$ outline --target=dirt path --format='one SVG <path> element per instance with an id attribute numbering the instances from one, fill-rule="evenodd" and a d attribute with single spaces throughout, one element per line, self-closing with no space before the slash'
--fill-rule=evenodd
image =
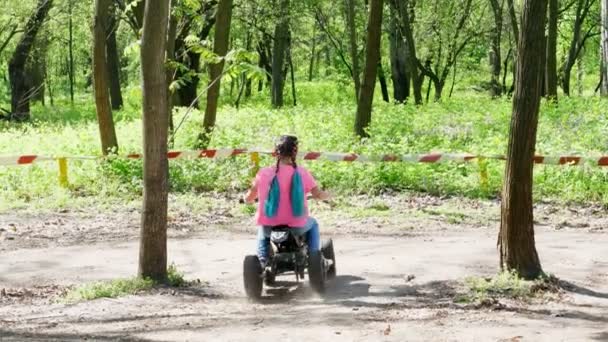
<path id="1" fill-rule="evenodd" d="M 170 260 L 191 279 L 200 279 L 204 286 L 198 289 L 180 291 L 160 290 L 152 294 L 113 299 L 102 299 L 70 305 L 35 301 L 8 302 L 0 307 L 0 341 L 46 340 L 77 341 L 87 338 L 96 340 L 221 341 L 275 340 L 292 341 L 357 341 L 361 340 L 410 341 L 608 341 L 608 260 L 606 253 L 608 234 L 585 231 L 557 231 L 541 228 L 537 235 L 537 242 L 544 269 L 572 284 L 563 301 L 528 305 L 512 303 L 497 307 L 475 308 L 453 304 L 453 295 L 459 290 L 457 281 L 472 275 L 490 275 L 496 272 L 495 231 L 466 228 L 459 232 L 437 231 L 409 236 L 350 238 L 343 235 L 335 237 L 339 277 L 333 283 L 324 299 L 312 294 L 307 284 L 284 283 L 285 287 L 270 290 L 263 304 L 253 304 L 246 301 L 242 289 L 241 264 L 243 256 L 253 250 L 252 237 L 232 232 L 220 238 L 172 240 L 169 245 Z M 137 242 L 107 242 L 95 244 L 35 249 L 19 249 L 3 252 L 0 267 L 0 289 L 54 284 L 60 285 L 131 276 L 136 272 Z M 295 279 L 284 278 L 288 283 Z"/>

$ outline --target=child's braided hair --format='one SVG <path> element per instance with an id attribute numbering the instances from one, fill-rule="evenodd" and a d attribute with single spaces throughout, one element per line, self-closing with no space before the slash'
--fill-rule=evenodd
<path id="1" fill-rule="evenodd" d="M 287 157 L 291 158 L 294 169 L 297 168 L 296 159 L 298 151 L 298 138 L 294 136 L 286 135 L 282 135 L 278 140 L 275 146 L 275 154 L 277 159 L 276 172 L 277 174 L 279 171 L 280 163 L 281 159 Z"/>

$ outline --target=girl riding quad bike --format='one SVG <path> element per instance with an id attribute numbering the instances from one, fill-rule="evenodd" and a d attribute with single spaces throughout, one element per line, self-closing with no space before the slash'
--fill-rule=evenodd
<path id="1" fill-rule="evenodd" d="M 280 137 L 275 147 L 276 166 L 261 169 L 257 174 L 251 187 L 245 196 L 244 201 L 251 204 L 258 200 L 256 219 L 259 226 L 257 237 L 257 255 L 246 256 L 244 263 L 244 284 L 247 295 L 253 299 L 260 299 L 264 280 L 268 286 L 273 284 L 277 273 L 295 272 L 296 280 L 304 276 L 304 270 L 308 268 L 308 274 L 312 287 L 318 292 L 323 292 L 326 278 L 335 276 L 335 257 L 331 239 L 321 247 L 319 226 L 316 220 L 309 216 L 307 200 L 308 193 L 313 198 L 325 201 L 330 199 L 330 194 L 319 189 L 314 178 L 306 168 L 297 165 L 298 139 L 294 136 L 285 135 Z"/>

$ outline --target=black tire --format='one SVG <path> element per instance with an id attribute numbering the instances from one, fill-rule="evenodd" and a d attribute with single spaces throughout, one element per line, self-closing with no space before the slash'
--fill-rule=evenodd
<path id="1" fill-rule="evenodd" d="M 325 289 L 325 284 L 326 274 L 324 265 L 323 254 L 319 251 L 314 251 L 309 256 L 308 271 L 310 284 L 314 291 L 320 294 L 324 293 Z"/>
<path id="2" fill-rule="evenodd" d="M 327 279 L 331 279 L 335 278 L 337 274 L 336 267 L 336 262 L 333 244 L 332 238 L 328 240 L 327 241 L 326 240 L 321 249 L 323 255 L 325 259 L 333 261 L 332 262 L 332 264 L 327 271 Z"/>
<path id="3" fill-rule="evenodd" d="M 263 287 L 263 283 L 262 274 L 263 271 L 259 260 L 257 256 L 253 255 L 249 255 L 245 257 L 243 264 L 243 272 L 244 286 L 246 294 L 248 298 L 256 301 L 260 299 Z"/>

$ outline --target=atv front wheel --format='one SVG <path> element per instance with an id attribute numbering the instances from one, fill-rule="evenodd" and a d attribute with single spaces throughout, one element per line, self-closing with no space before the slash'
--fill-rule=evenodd
<path id="1" fill-rule="evenodd" d="M 256 301 L 260 299 L 263 287 L 263 280 L 262 273 L 263 271 L 259 260 L 257 256 L 253 255 L 249 255 L 245 257 L 243 264 L 243 272 L 244 286 L 246 294 L 248 298 Z"/>

